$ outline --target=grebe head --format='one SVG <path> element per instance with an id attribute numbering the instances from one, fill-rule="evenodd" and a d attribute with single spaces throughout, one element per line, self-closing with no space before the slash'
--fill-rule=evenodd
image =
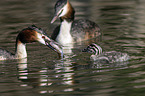
<path id="1" fill-rule="evenodd" d="M 102 53 L 102 48 L 98 45 L 94 43 L 91 44 L 86 47 L 88 48 L 83 49 L 82 52 L 87 52 L 92 53 L 96 55 L 98 55 Z"/>
<path id="2" fill-rule="evenodd" d="M 25 44 L 26 43 L 37 42 L 37 41 L 45 45 L 46 45 L 45 41 L 47 40 L 51 41 L 51 40 L 46 33 L 47 32 L 45 32 L 40 28 L 39 28 L 34 25 L 33 25 L 29 27 L 24 29 L 18 34 L 17 39 L 17 43 L 19 41 Z"/>
<path id="3" fill-rule="evenodd" d="M 18 34 L 17 39 L 16 48 L 17 46 L 18 45 L 22 43 L 24 44 L 27 43 L 35 42 L 39 42 L 47 46 L 55 51 L 61 55 L 59 56 L 63 55 L 63 53 L 61 49 L 63 48 L 56 42 L 49 38 L 45 31 L 40 28 L 39 28 L 34 25 L 33 25 L 29 27 L 25 29 L 24 29 Z"/>
<path id="4" fill-rule="evenodd" d="M 69 18 L 74 18 L 74 12 L 75 14 L 74 10 L 68 0 L 58 0 L 55 5 L 55 14 L 51 22 L 52 24 L 58 17 Z"/>

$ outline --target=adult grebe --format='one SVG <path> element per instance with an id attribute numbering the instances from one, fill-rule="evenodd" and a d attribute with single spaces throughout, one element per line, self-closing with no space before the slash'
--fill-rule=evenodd
<path id="1" fill-rule="evenodd" d="M 58 0 L 55 5 L 55 15 L 52 20 L 51 23 L 52 23 L 59 17 L 60 17 L 61 23 L 61 25 L 57 27 L 56 28 L 53 33 L 51 37 L 53 40 L 57 40 L 56 41 L 64 46 L 65 46 L 70 43 L 77 42 L 90 39 L 90 38 L 94 38 L 100 35 L 100 30 L 99 26 L 95 23 L 89 20 L 82 19 L 78 20 L 75 20 L 74 22 L 74 17 L 75 11 L 73 7 L 71 5 L 68 0 Z"/>
<path id="2" fill-rule="evenodd" d="M 38 28 L 34 25 L 33 25 L 29 27 L 24 29 L 21 31 L 19 33 L 16 39 L 16 45 L 15 54 L 9 52 L 9 51 L 2 49 L 0 49 L 0 60 L 15 59 L 19 59 L 26 58 L 27 56 L 26 47 L 26 43 L 36 42 L 37 41 L 45 45 L 46 45 L 52 49 L 57 52 L 58 51 L 62 54 L 62 50 L 61 53 L 59 50 L 60 46 L 58 46 L 58 44 L 49 38 L 45 32 L 40 28 Z M 56 50 L 57 47 L 58 50 Z M 48 42 L 49 40 L 49 44 Z"/>
<path id="3" fill-rule="evenodd" d="M 90 58 L 94 61 L 100 61 L 104 62 L 109 63 L 121 62 L 129 60 L 130 57 L 129 56 L 127 53 L 123 53 L 115 51 L 103 52 L 102 53 L 102 48 L 98 45 L 93 43 L 89 45 L 88 44 L 87 48 L 86 48 L 81 51 L 86 52 L 93 53 L 93 56 L 92 54 Z"/>

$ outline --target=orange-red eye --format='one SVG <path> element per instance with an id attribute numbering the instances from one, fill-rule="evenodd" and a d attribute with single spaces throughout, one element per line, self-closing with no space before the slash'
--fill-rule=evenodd
<path id="1" fill-rule="evenodd" d="M 42 36 L 43 39 L 45 39 L 45 36 Z"/>

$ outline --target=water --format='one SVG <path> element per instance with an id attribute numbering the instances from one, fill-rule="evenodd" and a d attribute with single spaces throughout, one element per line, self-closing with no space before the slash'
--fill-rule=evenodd
<path id="1" fill-rule="evenodd" d="M 89 60 L 89 54 L 81 52 L 81 49 L 85 48 L 87 44 L 93 41 L 88 41 L 76 44 L 72 50 L 73 54 L 72 54 L 63 60 L 59 60 L 57 54 L 45 46 L 38 43 L 27 44 L 28 59 L 16 60 L 0 61 L 0 96 L 37 96 L 44 95 L 48 96 L 52 95 L 67 96 L 91 96 L 89 95 L 98 96 L 144 96 L 145 92 L 145 61 L 144 56 L 145 44 L 144 40 L 145 34 L 145 4 L 144 0 L 69 0 L 72 4 L 76 11 L 76 19 L 84 18 L 88 18 L 101 26 L 103 33 L 102 40 L 99 41 L 98 44 L 103 47 L 104 51 L 110 51 L 114 50 L 128 53 L 132 59 L 130 61 L 122 63 L 110 64 L 97 64 Z M 14 53 L 15 44 L 15 40 L 17 35 L 19 31 L 33 24 L 46 30 L 49 36 L 51 35 L 54 28 L 59 24 L 59 19 L 53 24 L 51 26 L 50 22 L 53 16 L 53 7 L 55 3 L 55 0 L 2 0 L 0 2 L 0 47 L 8 50 Z"/>

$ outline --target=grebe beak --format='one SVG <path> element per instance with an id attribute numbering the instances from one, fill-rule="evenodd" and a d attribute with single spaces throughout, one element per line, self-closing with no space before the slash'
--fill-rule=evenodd
<path id="1" fill-rule="evenodd" d="M 61 45 L 56 42 L 52 40 L 51 41 L 49 40 L 45 40 L 45 44 L 50 48 L 56 52 L 58 53 L 59 57 L 59 58 L 63 59 L 64 55 L 63 54 L 63 50 Z"/>
<path id="2" fill-rule="evenodd" d="M 47 46 L 56 52 L 57 52 L 60 58 L 63 58 L 63 53 L 62 46 L 61 45 L 50 38 L 49 37 L 46 33 L 47 32 L 45 32 L 40 28 L 39 28 L 34 25 L 33 25 L 29 27 L 31 30 L 35 30 L 33 31 L 38 35 L 34 35 L 36 36 L 36 40 L 41 43 Z"/>
<path id="3" fill-rule="evenodd" d="M 59 15 L 55 14 L 51 22 L 51 24 L 55 22 L 58 17 L 58 16 Z"/>

